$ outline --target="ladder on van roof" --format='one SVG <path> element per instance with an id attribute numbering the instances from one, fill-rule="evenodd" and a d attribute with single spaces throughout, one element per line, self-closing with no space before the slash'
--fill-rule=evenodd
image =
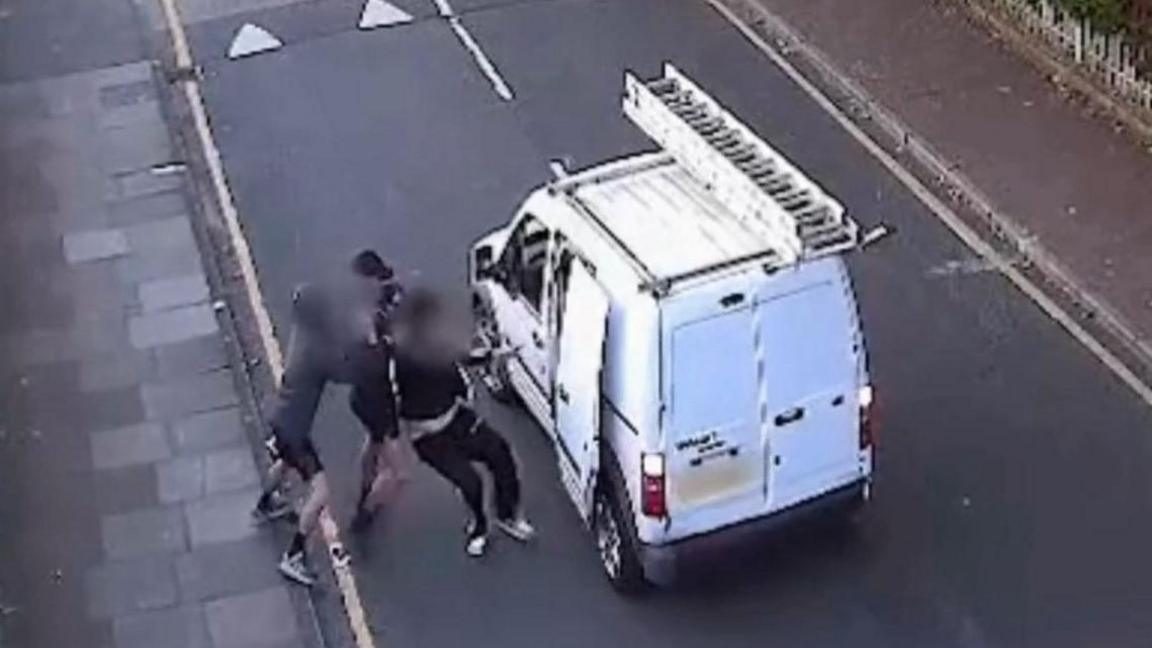
<path id="1" fill-rule="evenodd" d="M 624 110 L 628 117 L 694 176 L 708 187 L 726 207 L 750 229 L 761 232 L 782 265 L 792 265 L 798 261 L 848 251 L 859 244 L 859 229 L 840 204 L 674 67 L 665 63 L 663 77 L 645 83 L 628 72 L 625 78 Z"/>

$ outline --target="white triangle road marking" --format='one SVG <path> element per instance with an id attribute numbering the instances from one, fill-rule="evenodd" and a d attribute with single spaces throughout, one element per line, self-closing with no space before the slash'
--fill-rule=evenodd
<path id="1" fill-rule="evenodd" d="M 365 30 L 374 28 L 409 23 L 414 19 L 411 15 L 385 0 L 367 0 L 358 27 Z"/>
<path id="2" fill-rule="evenodd" d="M 279 49 L 283 44 L 279 39 L 267 30 L 252 23 L 245 23 L 237 32 L 228 51 L 228 57 L 233 60 L 243 57 Z"/>

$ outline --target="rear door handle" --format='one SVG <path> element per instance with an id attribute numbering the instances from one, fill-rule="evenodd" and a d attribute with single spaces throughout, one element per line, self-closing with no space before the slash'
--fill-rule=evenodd
<path id="1" fill-rule="evenodd" d="M 795 407 L 776 416 L 774 420 L 776 426 L 781 427 L 799 421 L 804 417 L 805 411 L 803 407 Z"/>
<path id="2" fill-rule="evenodd" d="M 561 384 L 562 385 L 558 385 L 558 390 L 557 394 L 560 401 L 566 404 L 569 403 L 570 399 L 569 394 L 565 387 Z"/>
<path id="3" fill-rule="evenodd" d="M 537 348 L 544 348 L 544 342 L 538 331 L 534 329 L 531 336 L 534 343 Z"/>

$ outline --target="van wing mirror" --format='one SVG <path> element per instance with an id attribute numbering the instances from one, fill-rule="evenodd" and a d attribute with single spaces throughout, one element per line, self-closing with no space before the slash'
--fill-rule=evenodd
<path id="1" fill-rule="evenodd" d="M 490 245 L 482 245 L 474 250 L 472 261 L 473 276 L 474 280 L 491 279 L 497 278 L 497 264 L 494 263 L 493 256 L 493 247 Z"/>

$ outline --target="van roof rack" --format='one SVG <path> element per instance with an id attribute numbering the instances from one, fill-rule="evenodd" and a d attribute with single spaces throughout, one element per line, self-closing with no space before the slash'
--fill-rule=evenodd
<path id="1" fill-rule="evenodd" d="M 624 113 L 679 164 L 704 185 L 744 225 L 759 232 L 768 247 L 762 256 L 779 266 L 792 265 L 802 260 L 844 252 L 859 245 L 859 228 L 839 203 L 673 66 L 665 63 L 662 77 L 644 82 L 629 72 L 625 74 Z M 684 274 L 683 278 L 705 274 L 714 268 L 700 268 Z M 659 283 L 669 287 L 678 277 L 662 278 Z M 729 267 L 737 259 L 719 265 Z"/>

